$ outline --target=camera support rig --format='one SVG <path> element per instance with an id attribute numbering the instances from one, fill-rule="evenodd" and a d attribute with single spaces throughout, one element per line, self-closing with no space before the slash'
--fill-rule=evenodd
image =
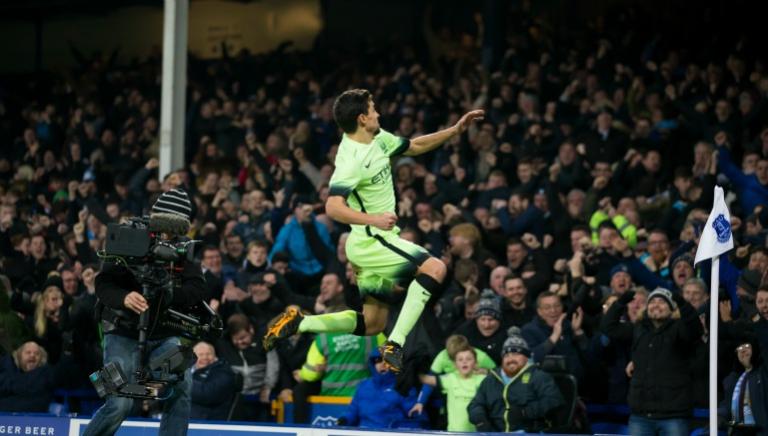
<path id="1" fill-rule="evenodd" d="M 163 309 L 161 303 L 164 298 L 169 302 L 173 299 L 173 278 L 170 272 L 174 270 L 175 262 L 186 256 L 191 261 L 192 250 L 188 250 L 196 241 L 187 241 L 175 245 L 158 240 L 148 231 L 145 220 L 135 220 L 126 225 L 109 225 L 105 256 L 114 258 L 131 272 L 141 285 L 143 297 L 149 302 L 155 302 L 157 312 L 154 327 L 159 326 L 176 331 L 180 335 L 194 340 L 206 335 L 220 335 L 224 325 L 214 310 L 205 301 L 201 302 L 209 318 L 208 323 L 197 317 L 167 308 Z M 135 327 L 138 331 L 138 343 L 135 358 L 135 383 L 131 383 L 118 363 L 112 362 L 88 376 L 101 398 L 111 394 L 124 397 L 142 399 L 164 399 L 172 395 L 173 384 L 183 379 L 184 373 L 193 363 L 193 354 L 189 346 L 177 345 L 146 363 L 149 352 L 148 343 L 151 306 L 140 314 L 138 323 Z"/>

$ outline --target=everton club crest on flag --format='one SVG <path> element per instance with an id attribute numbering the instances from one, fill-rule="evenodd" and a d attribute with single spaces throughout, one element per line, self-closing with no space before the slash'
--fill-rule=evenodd
<path id="1" fill-rule="evenodd" d="M 730 218 L 730 214 L 724 200 L 724 193 L 721 187 L 715 186 L 714 199 L 713 207 L 701 236 L 696 254 L 695 261 L 696 264 L 703 260 L 710 259 L 732 249 L 734 245 L 731 229 Z"/>
<path id="2" fill-rule="evenodd" d="M 712 225 L 715 230 L 718 243 L 726 243 L 730 240 L 731 236 L 731 227 L 729 221 L 725 218 L 724 214 L 719 214 L 715 219 Z"/>

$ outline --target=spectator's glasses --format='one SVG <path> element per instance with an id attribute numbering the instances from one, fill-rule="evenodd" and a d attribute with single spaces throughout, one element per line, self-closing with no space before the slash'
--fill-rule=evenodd
<path id="1" fill-rule="evenodd" d="M 751 350 L 751 344 L 743 344 L 739 346 L 736 349 L 737 352 L 743 352 L 741 351 Z"/>

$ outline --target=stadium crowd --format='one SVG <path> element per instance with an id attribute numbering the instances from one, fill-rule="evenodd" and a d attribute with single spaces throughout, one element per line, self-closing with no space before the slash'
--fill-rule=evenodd
<path id="1" fill-rule="evenodd" d="M 392 160 L 401 236 L 422 245 L 448 265 L 450 284 L 430 301 L 419 326 L 408 339 L 405 352 L 414 369 L 428 367 L 451 335 L 460 334 L 498 366 L 503 364 L 509 327 L 519 327 L 524 350 L 533 363 L 549 362 L 577 378 L 579 397 L 590 403 L 629 403 L 633 419 L 688 420 L 694 407 L 707 407 L 708 304 L 719 304 L 722 419 L 768 425 L 766 393 L 751 389 L 751 413 L 744 413 L 744 373 L 768 386 L 759 350 L 768 346 L 768 71 L 741 40 L 722 57 L 686 58 L 686 47 L 658 39 L 618 36 L 634 24 L 628 16 L 571 41 L 558 38 L 546 21 L 519 9 L 508 16 L 519 24 L 502 33 L 499 45 L 488 42 L 498 30 L 479 19 L 457 26 L 425 20 L 424 47 L 374 48 L 352 53 L 332 50 L 295 51 L 287 44 L 264 56 L 242 52 L 213 61 L 190 58 L 185 167 L 158 179 L 159 54 L 121 66 L 101 54 L 83 58 L 79 68 L 32 81 L 26 88 L 6 89 L 0 97 L 0 352 L 0 410 L 46 411 L 55 387 L 87 387 L 87 374 L 101 366 L 100 331 L 93 315 L 96 305 L 94 282 L 108 223 L 147 213 L 159 194 L 172 188 L 185 189 L 194 204 L 192 238 L 203 241 L 201 260 L 210 304 L 225 318 L 226 334 L 214 347 L 201 345 L 194 380 L 193 405 L 202 417 L 227 417 L 215 402 L 238 391 L 257 396 L 262 404 L 241 412 L 246 419 L 267 419 L 269 398 L 290 398 L 301 376 L 312 337 L 296 337 L 267 354 L 259 342 L 267 322 L 291 304 L 316 314 L 356 306 L 354 270 L 345 258 L 346 229 L 323 214 L 340 134 L 331 114 L 334 97 L 347 88 L 366 88 L 373 94 L 383 128 L 405 139 L 452 125 L 463 112 L 483 107 L 486 119 L 431 154 Z M 720 261 L 721 289 L 709 290 L 710 262 L 692 263 L 711 205 L 715 183 L 725 187 L 736 248 Z M 415 374 L 404 374 L 406 389 L 419 388 Z M 217 379 L 216 394 L 200 383 Z"/>

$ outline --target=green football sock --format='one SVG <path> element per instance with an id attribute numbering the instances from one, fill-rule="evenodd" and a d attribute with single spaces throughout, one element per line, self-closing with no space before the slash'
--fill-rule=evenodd
<path id="1" fill-rule="evenodd" d="M 357 313 L 353 310 L 344 310 L 346 311 L 317 315 L 309 315 L 304 317 L 299 326 L 299 332 L 326 333 L 350 333 L 354 332 L 357 324 Z"/>
<path id="2" fill-rule="evenodd" d="M 408 288 L 406 297 L 394 327 L 388 339 L 402 346 L 403 346 L 407 335 L 412 329 L 419 318 L 423 310 L 426 303 L 431 296 L 430 292 L 415 280 L 413 280 Z"/>

